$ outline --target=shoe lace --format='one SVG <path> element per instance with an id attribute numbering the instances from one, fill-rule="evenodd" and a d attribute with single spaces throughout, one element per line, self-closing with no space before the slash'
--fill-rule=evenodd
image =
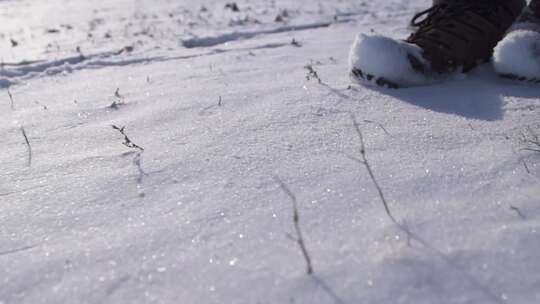
<path id="1" fill-rule="evenodd" d="M 501 9 L 508 10 L 505 6 L 503 1 L 497 0 L 451 0 L 436 4 L 430 8 L 415 14 L 410 23 L 414 27 L 418 28 L 406 41 L 416 43 L 416 41 L 433 41 L 440 47 L 452 51 L 452 45 L 447 43 L 441 36 L 429 34 L 432 29 L 436 28 L 440 31 L 444 31 L 464 41 L 469 41 L 470 36 L 460 31 L 453 30 L 454 26 L 452 24 L 455 22 L 462 22 L 464 26 L 473 29 L 474 32 L 480 35 L 477 39 L 483 39 L 489 35 L 489 29 L 479 28 L 472 22 L 468 22 L 463 12 L 471 12 L 482 17 L 495 27 L 500 28 Z M 442 57 L 435 54 L 431 58 L 432 64 L 444 70 L 450 61 L 446 57 Z M 426 54 L 430 51 L 425 50 Z"/>
<path id="2" fill-rule="evenodd" d="M 421 27 L 428 24 L 432 23 L 435 18 L 445 5 L 438 4 L 431 7 L 414 15 L 414 16 L 410 22 L 410 25 L 416 27 Z M 417 20 L 421 18 L 426 15 L 428 16 L 422 20 L 419 21 Z"/>
<path id="3" fill-rule="evenodd" d="M 439 4 L 434 5 L 430 8 L 415 14 L 410 23 L 414 27 L 422 28 L 431 25 L 433 25 L 443 20 L 457 16 L 463 13 L 464 10 L 471 9 L 475 11 L 478 14 L 490 20 L 495 24 L 497 23 L 497 12 L 496 8 L 497 4 L 494 0 L 482 0 L 478 1 L 464 0 L 454 0 L 451 5 L 447 3 Z"/>

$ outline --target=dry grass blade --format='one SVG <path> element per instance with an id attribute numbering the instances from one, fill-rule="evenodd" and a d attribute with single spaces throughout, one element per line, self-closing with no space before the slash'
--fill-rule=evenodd
<path id="1" fill-rule="evenodd" d="M 116 97 L 120 99 L 121 99 L 125 98 L 119 93 L 119 90 L 121 89 L 117 88 L 114 94 L 115 96 Z"/>
<path id="2" fill-rule="evenodd" d="M 24 127 L 21 126 L 20 129 L 23 136 L 24 137 L 27 148 L 28 154 L 28 160 L 27 164 L 29 168 L 30 167 L 32 162 L 32 149 L 30 143 L 30 142 L 27 135 L 25 130 Z"/>
<path id="3" fill-rule="evenodd" d="M 10 99 L 10 106 L 11 110 L 14 110 L 14 108 L 15 110 L 13 97 L 9 89 L 7 89 L 7 92 Z"/>
<path id="4" fill-rule="evenodd" d="M 293 206 L 293 220 L 296 233 L 296 238 L 295 240 L 299 246 L 306 262 L 307 267 L 306 271 L 308 275 L 313 275 L 313 269 L 312 265 L 311 258 L 305 244 L 303 236 L 300 225 L 300 220 L 296 197 L 286 184 L 278 177 L 274 175 L 274 180 L 287 195 L 288 195 L 292 202 Z"/>
<path id="5" fill-rule="evenodd" d="M 355 130 L 358 135 L 361 146 L 360 148 L 360 152 L 362 159 L 358 161 L 363 164 L 366 168 L 371 179 L 378 193 L 386 213 L 391 220 L 395 223 L 399 225 L 398 221 L 395 218 L 391 212 L 388 203 L 380 186 L 376 178 L 372 168 L 368 161 L 366 153 L 366 149 L 363 135 L 361 131 L 360 127 L 355 115 L 351 113 L 351 119 L 353 123 Z"/>
<path id="6" fill-rule="evenodd" d="M 303 67 L 307 70 L 306 80 L 307 79 L 308 81 L 312 79 L 317 79 L 318 83 L 321 84 L 322 84 L 322 80 L 318 74 L 318 73 L 314 68 L 312 64 L 309 64 Z"/>
<path id="7" fill-rule="evenodd" d="M 518 207 L 514 206 L 510 206 L 510 209 L 514 211 L 521 219 L 526 219 L 526 217 Z"/>
<path id="8" fill-rule="evenodd" d="M 141 151 L 145 151 L 143 150 L 145 149 L 140 146 L 131 141 L 131 139 L 126 135 L 125 130 L 125 126 L 121 127 L 115 126 L 117 125 L 112 125 L 112 128 L 119 131 L 124 137 L 124 140 L 122 144 L 126 146 L 127 147 L 140 150 Z"/>
<path id="9" fill-rule="evenodd" d="M 391 212 L 383 192 L 375 176 L 372 168 L 366 156 L 366 148 L 363 135 L 355 115 L 351 112 L 351 119 L 353 122 L 356 133 L 358 134 L 361 146 L 360 151 L 362 159 L 350 158 L 363 164 L 366 168 L 370 177 L 378 192 L 381 201 L 388 216 L 397 227 L 402 231 L 407 234 L 407 241 L 410 245 L 412 239 L 413 240 L 419 243 L 425 248 L 445 261 L 449 265 L 458 271 L 469 283 L 477 288 L 494 303 L 504 304 L 504 302 L 487 286 L 478 280 L 462 267 L 440 250 L 430 244 L 418 235 L 410 230 L 407 223 L 401 224 L 397 221 Z"/>

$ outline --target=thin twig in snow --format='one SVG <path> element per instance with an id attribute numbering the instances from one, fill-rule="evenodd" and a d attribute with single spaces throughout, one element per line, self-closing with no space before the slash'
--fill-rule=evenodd
<path id="1" fill-rule="evenodd" d="M 372 181 L 377 190 L 382 203 L 387 214 L 390 219 L 395 223 L 401 226 L 392 214 L 390 210 L 389 206 L 382 190 L 375 176 L 371 166 L 367 158 L 366 153 L 366 149 L 363 135 L 360 128 L 355 115 L 351 113 L 351 117 L 355 130 L 359 137 L 360 143 L 361 145 L 360 152 L 362 159 L 360 162 L 365 166 Z"/>
<path id="2" fill-rule="evenodd" d="M 516 212 L 519 217 L 523 219 L 526 219 L 525 215 L 523 214 L 519 208 L 514 206 L 510 206 L 510 209 Z"/>
<path id="3" fill-rule="evenodd" d="M 306 78 L 308 81 L 312 79 L 317 79 L 319 84 L 322 84 L 322 81 L 317 72 L 314 68 L 312 64 L 309 64 L 303 67 L 308 71 Z"/>
<path id="4" fill-rule="evenodd" d="M 375 124 L 376 125 L 380 127 L 387 135 L 391 136 L 391 135 L 382 124 L 371 120 L 364 120 L 364 122 L 369 123 Z"/>
<path id="5" fill-rule="evenodd" d="M 136 153 L 135 157 L 133 161 L 133 162 L 137 169 L 139 174 L 137 178 L 137 182 L 140 184 L 142 183 L 144 176 L 145 176 L 149 175 L 143 170 L 141 163 L 141 158 L 142 156 L 140 152 L 138 153 Z"/>
<path id="6" fill-rule="evenodd" d="M 120 99 L 124 99 L 124 98 L 119 92 L 119 90 L 121 89 L 117 88 L 114 94 L 115 96 L 116 97 Z"/>
<path id="7" fill-rule="evenodd" d="M 114 100 L 109 107 L 110 108 L 116 110 L 120 108 L 120 106 L 122 106 L 126 104 L 125 102 L 125 98 L 124 96 L 120 94 L 119 90 L 121 89 L 117 88 L 114 94 L 114 96 L 119 100 Z"/>
<path id="8" fill-rule="evenodd" d="M 307 270 L 306 271 L 308 275 L 313 275 L 313 269 L 311 259 L 308 251 L 305 245 L 300 225 L 299 214 L 296 197 L 286 184 L 278 177 L 274 175 L 274 180 L 289 197 L 291 199 L 293 206 L 293 219 L 294 225 L 296 232 L 297 238 L 296 236 L 296 241 L 299 246 L 301 250 L 307 266 Z"/>
<path id="9" fill-rule="evenodd" d="M 112 128 L 119 131 L 124 137 L 123 145 L 127 147 L 139 150 L 138 152 L 131 152 L 128 154 L 135 153 L 133 160 L 133 164 L 137 170 L 138 175 L 136 179 L 137 187 L 139 193 L 139 197 L 144 197 L 146 195 L 142 189 L 142 185 L 144 177 L 148 175 L 143 169 L 141 162 L 142 162 L 142 153 L 144 152 L 144 148 L 136 144 L 129 138 L 125 132 L 125 126 L 121 127 L 115 126 L 117 125 L 112 125 Z"/>
<path id="10" fill-rule="evenodd" d="M 144 197 L 146 195 L 143 190 L 141 190 L 143 182 L 144 177 L 148 175 L 143 169 L 141 164 L 142 160 L 142 150 L 141 152 L 137 152 L 133 160 L 133 165 L 137 168 L 138 172 L 137 181 L 137 187 L 139 190 L 139 195 L 140 197 Z"/>
<path id="11" fill-rule="evenodd" d="M 315 282 L 325 293 L 332 298 L 335 304 L 345 304 L 345 303 L 341 297 L 336 293 L 334 289 L 333 289 L 321 278 L 315 275 L 311 276 Z"/>
<path id="12" fill-rule="evenodd" d="M 291 45 L 295 47 L 302 47 L 302 43 L 301 43 L 295 39 L 293 38 L 291 42 Z"/>
<path id="13" fill-rule="evenodd" d="M 15 110 L 13 97 L 9 89 L 8 87 L 7 92 L 10 99 L 10 106 L 11 110 L 14 110 L 14 108 Z"/>
<path id="14" fill-rule="evenodd" d="M 24 251 L 35 248 L 36 246 L 37 245 L 33 245 L 29 246 L 26 246 L 18 248 L 5 251 L 0 252 L 0 256 L 8 255 L 10 254 L 17 253 L 23 251 Z"/>
<path id="15" fill-rule="evenodd" d="M 112 128 L 119 131 L 124 137 L 124 141 L 125 142 L 121 143 L 127 147 L 140 150 L 140 151 L 144 151 L 144 148 L 143 148 L 131 141 L 129 137 L 126 135 L 125 130 L 125 126 L 121 127 L 115 126 L 117 125 L 112 125 Z"/>
<path id="16" fill-rule="evenodd" d="M 32 162 L 32 150 L 28 137 L 24 128 L 24 127 L 21 126 L 20 129 L 23 136 L 24 137 L 28 152 L 28 167 L 30 167 Z"/>
<path id="17" fill-rule="evenodd" d="M 411 234 L 409 229 L 408 224 L 406 220 L 403 220 L 403 222 L 402 226 L 404 230 L 406 233 L 407 238 L 406 242 L 408 247 L 411 247 L 411 238 L 412 240 Z"/>
<path id="18" fill-rule="evenodd" d="M 524 159 L 523 164 L 527 173 L 530 174 L 531 174 L 531 172 L 528 166 L 526 161 Z"/>
<path id="19" fill-rule="evenodd" d="M 401 230 L 407 234 L 408 242 L 414 240 L 421 244 L 425 248 L 438 256 L 442 259 L 449 265 L 462 274 L 464 278 L 468 280 L 471 284 L 477 287 L 492 302 L 500 304 L 504 304 L 500 297 L 492 291 L 489 287 L 485 285 L 469 273 L 467 270 L 457 263 L 445 253 L 430 244 L 420 236 L 410 230 L 407 223 L 401 224 L 395 219 L 390 210 L 381 188 L 378 183 L 375 177 L 372 169 L 366 157 L 366 149 L 362 132 L 355 116 L 352 112 L 351 117 L 356 131 L 359 137 L 361 145 L 360 154 L 361 152 L 362 159 L 350 158 L 361 163 L 365 166 L 378 192 L 387 214 L 394 224 Z"/>

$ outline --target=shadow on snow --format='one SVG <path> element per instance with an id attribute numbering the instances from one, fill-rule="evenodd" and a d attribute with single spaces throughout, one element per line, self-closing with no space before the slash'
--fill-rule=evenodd
<path id="1" fill-rule="evenodd" d="M 396 90 L 384 89 L 376 88 L 378 92 L 420 107 L 437 112 L 457 115 L 467 118 L 488 121 L 492 121 L 501 120 L 504 115 L 504 97 L 536 98 L 540 97 L 540 87 L 538 86 L 524 84 L 506 80 L 500 79 L 489 66 L 484 66 L 470 73 L 465 79 L 452 80 L 425 87 L 415 87 Z"/>

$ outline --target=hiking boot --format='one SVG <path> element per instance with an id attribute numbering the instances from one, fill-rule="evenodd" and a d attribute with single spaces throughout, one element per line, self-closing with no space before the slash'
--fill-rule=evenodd
<path id="1" fill-rule="evenodd" d="M 493 62 L 495 71 L 502 77 L 514 80 L 531 83 L 540 84 L 540 0 L 532 0 L 528 7 L 524 9 L 517 21 L 513 24 L 504 38 L 499 42 L 494 51 L 494 57 Z"/>
<path id="2" fill-rule="evenodd" d="M 480 63 L 488 61 L 491 57 L 495 46 L 521 12 L 526 5 L 525 0 L 435 0 L 432 7 L 415 15 L 410 24 L 417 30 L 404 41 L 399 41 L 385 37 L 359 35 L 351 51 L 351 73 L 353 80 L 366 84 L 373 84 L 391 87 L 397 87 L 428 84 L 444 77 L 453 72 L 467 72 Z"/>
<path id="3" fill-rule="evenodd" d="M 474 1 L 468 0 L 442 0 L 429 9 L 418 14 L 411 21 L 412 25 L 418 27 L 417 31 L 408 38 L 407 42 L 420 46 L 423 50 L 423 57 L 430 62 L 432 70 L 438 73 L 445 73 L 454 71 L 460 68 L 466 73 L 480 63 L 490 59 L 493 49 L 521 12 L 525 4 L 525 0 L 478 0 Z M 427 17 L 419 21 L 425 14 Z"/>
<path id="4" fill-rule="evenodd" d="M 531 10 L 536 17 L 540 18 L 540 1 L 534 0 L 532 0 L 529 5 L 530 10 Z"/>

